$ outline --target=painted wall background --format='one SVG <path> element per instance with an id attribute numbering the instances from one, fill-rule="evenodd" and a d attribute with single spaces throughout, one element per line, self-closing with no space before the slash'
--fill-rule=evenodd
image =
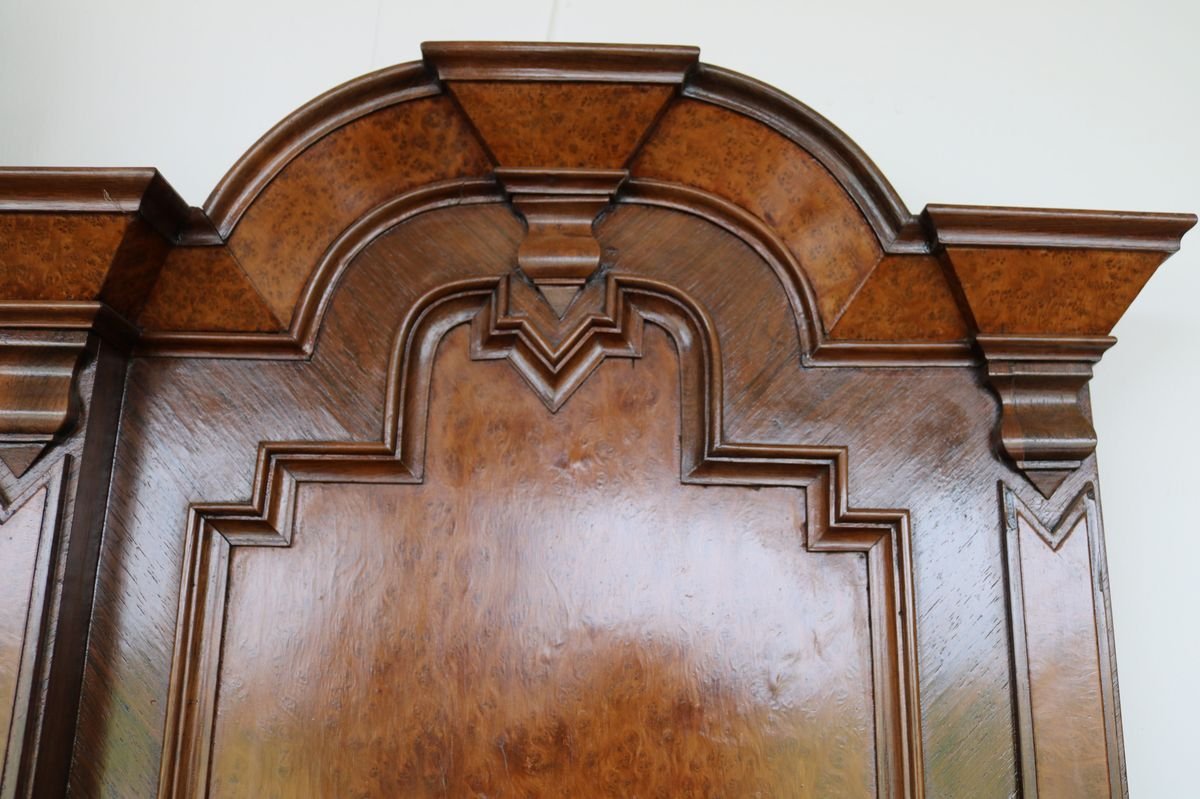
<path id="1" fill-rule="evenodd" d="M 388 0 L 209 0 L 203 4 L 178 0 L 0 0 L 0 164 L 12 165 L 157 166 L 188 202 L 199 205 L 227 168 L 269 127 L 302 103 L 344 80 L 386 65 L 418 58 L 422 39 L 465 39 L 661 42 L 700 45 L 704 60 L 753 75 L 796 96 L 838 124 L 870 154 L 913 210 L 932 202 L 1200 212 L 1200 5 L 1192 0 L 1011 0 L 1002 4 L 950 0 L 782 2 L 511 0 L 417 3 Z M 1115 331 L 1121 341 L 1098 366 L 1092 388 L 1102 478 L 1130 787 L 1134 797 L 1178 797 L 1193 789 L 1200 660 L 1200 518 L 1192 504 L 1200 480 L 1200 234 L 1193 233 L 1150 283 Z"/>

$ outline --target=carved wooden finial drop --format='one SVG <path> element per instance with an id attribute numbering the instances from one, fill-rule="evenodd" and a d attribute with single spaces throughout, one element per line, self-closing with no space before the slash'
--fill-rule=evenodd
<path id="1" fill-rule="evenodd" d="M 537 288 L 545 300 L 561 319 L 587 281 L 600 267 L 601 248 L 592 231 L 592 225 L 628 176 L 626 170 L 588 169 L 551 169 L 497 168 L 495 174 L 511 197 L 513 205 L 526 220 L 527 232 L 518 252 L 519 269 Z"/>

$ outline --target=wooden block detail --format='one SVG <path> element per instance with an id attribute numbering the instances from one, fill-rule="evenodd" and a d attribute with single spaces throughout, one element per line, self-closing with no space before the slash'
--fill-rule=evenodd
<path id="1" fill-rule="evenodd" d="M 0 213 L 0 295 L 6 300 L 32 300 L 47 301 L 94 300 L 98 298 L 111 266 L 134 216 L 127 213 L 86 214 L 82 213 Z"/>
<path id="2" fill-rule="evenodd" d="M 999 432 L 1002 449 L 1044 496 L 1050 497 L 1062 482 L 1094 452 L 1097 442 L 1095 431 L 1083 405 L 1082 391 L 1092 376 L 1092 367 L 1116 340 L 1109 337 L 1081 338 L 1050 337 L 980 336 L 976 338 L 986 360 L 988 381 L 999 397 L 1001 405 Z"/>
<path id="3" fill-rule="evenodd" d="M 260 332 L 281 331 L 285 328 L 258 292 L 227 247 L 180 247 L 171 251 L 162 272 L 138 321 L 145 328 L 163 331 L 249 331 Z"/>
<path id="4" fill-rule="evenodd" d="M 587 170 L 498 168 L 495 175 L 526 222 L 526 234 L 520 246 L 517 258 L 520 274 L 533 283 L 561 320 L 586 281 L 601 268 L 601 247 L 593 232 L 593 222 L 608 205 L 629 174 L 624 170 Z"/>
<path id="5" fill-rule="evenodd" d="M 961 341 L 969 338 L 970 332 L 939 262 L 934 256 L 903 255 L 885 255 L 859 290 L 831 332 L 831 339 L 874 341 L 904 340 L 925 341 Z"/>
<path id="6" fill-rule="evenodd" d="M 339 233 L 378 204 L 408 190 L 435 181 L 487 174 L 490 164 L 462 116 L 445 96 L 410 101 L 367 115 L 325 136 L 288 164 L 257 197 L 230 236 L 229 247 L 277 318 L 287 325 L 302 290 L 322 254 Z"/>
<path id="7" fill-rule="evenodd" d="M 500 166 L 617 169 L 625 167 L 644 135 L 675 91 L 670 85 L 634 84 L 535 82 L 504 83 L 494 82 L 452 82 L 450 88 Z"/>
<path id="8" fill-rule="evenodd" d="M 763 220 L 780 236 L 799 261 L 818 298 L 819 309 L 826 328 L 831 327 L 882 255 L 878 240 L 855 203 L 824 166 L 788 138 L 745 116 L 696 100 L 680 100 L 670 108 L 642 148 L 631 168 L 631 175 L 676 182 L 699 188 L 735 203 Z"/>
<path id="9" fill-rule="evenodd" d="M 1047 525 L 1008 487 L 1001 484 L 1007 582 L 1014 661 L 1014 686 L 1022 795 L 1036 799 L 1072 799 L 1076 797 L 1120 797 L 1124 795 L 1107 602 L 1104 551 L 1094 490 L 1090 483 L 1071 503 L 1056 525 Z"/>
<path id="10" fill-rule="evenodd" d="M 88 341 L 87 333 L 75 331 L 30 330 L 0 333 L 0 458 L 16 477 L 23 475 L 45 450 L 62 439 L 74 426 L 79 410 L 79 399 L 75 381 Z"/>
<path id="11" fill-rule="evenodd" d="M 1014 334 L 1107 335 L 1167 254 L 1154 251 L 947 247 L 946 253 L 978 329 L 983 333 Z"/>
<path id="12" fill-rule="evenodd" d="M 442 81 L 557 81 L 570 82 L 589 81 L 602 82 L 680 84 L 698 64 L 699 49 L 690 46 L 630 44 L 441 41 L 422 43 L 421 48 L 425 63 Z"/>

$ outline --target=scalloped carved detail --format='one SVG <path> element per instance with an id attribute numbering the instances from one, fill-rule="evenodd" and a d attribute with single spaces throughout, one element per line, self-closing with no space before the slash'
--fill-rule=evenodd
<path id="1" fill-rule="evenodd" d="M 190 509 L 160 789 L 163 797 L 197 797 L 206 795 L 231 547 L 290 545 L 299 483 L 318 482 L 415 484 L 424 480 L 425 436 L 433 362 L 439 342 L 452 328 L 472 322 L 477 335 L 507 281 L 490 278 L 453 283 L 427 295 L 408 315 L 396 340 L 388 373 L 382 441 L 359 443 L 278 442 L 260 444 L 251 500 L 243 504 L 196 504 Z M 634 320 L 631 331 L 648 322 L 662 328 L 674 342 L 681 369 L 681 480 L 699 485 L 788 486 L 804 490 L 808 511 L 807 549 L 819 552 L 856 552 L 865 554 L 868 580 L 878 796 L 921 797 L 923 786 L 914 611 L 908 513 L 902 510 L 860 509 L 849 506 L 846 449 L 832 446 L 747 445 L 726 441 L 723 434 L 721 354 L 713 325 L 688 297 L 665 285 L 643 279 L 610 277 L 603 283 L 614 307 L 610 318 Z M 520 329 L 511 331 L 505 344 L 490 342 L 497 356 L 557 358 L 565 365 L 577 358 L 588 364 L 587 341 L 529 344 Z M 602 342 L 609 323 L 584 323 L 590 342 Z M 603 343 L 590 345 L 606 356 Z"/>

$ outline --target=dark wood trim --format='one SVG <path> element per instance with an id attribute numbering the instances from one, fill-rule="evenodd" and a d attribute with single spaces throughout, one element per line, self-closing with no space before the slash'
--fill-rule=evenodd
<path id="1" fill-rule="evenodd" d="M 1014 744 L 1017 764 L 1018 795 L 1023 799 L 1038 799 L 1036 751 L 1034 736 L 1030 677 L 1019 531 L 1017 526 L 1016 505 L 1018 501 L 1012 491 L 1002 481 L 999 485 L 1005 586 L 1008 600 L 1008 630 L 1011 649 L 1010 665 L 1013 699 Z"/>
<path id="2" fill-rule="evenodd" d="M 426 42 L 421 45 L 423 57 L 441 80 L 595 81 L 633 83 L 680 83 L 698 62 L 699 49 L 694 47 L 658 45 L 629 45 L 565 43 L 467 42 Z"/>
<path id="3" fill-rule="evenodd" d="M 139 330 L 129 322 L 102 302 L 44 302 L 0 301 L 0 328 L 87 331 L 92 331 L 120 350 L 127 351 L 139 340 Z"/>
<path id="4" fill-rule="evenodd" d="M 0 171 L 0 212 L 39 213 L 139 214 L 161 235 L 170 242 L 178 243 L 193 211 L 155 168 L 73 168 L 51 167 L 2 167 Z"/>
<path id="5" fill-rule="evenodd" d="M 824 340 L 812 352 L 804 356 L 804 365 L 814 367 L 902 368 L 909 367 L 973 367 L 979 365 L 979 359 L 971 342 L 876 341 Z"/>
<path id="6" fill-rule="evenodd" d="M 48 654 L 46 668 L 39 673 L 39 679 L 45 687 L 43 716 L 30 796 L 66 796 L 82 692 L 83 676 L 95 594 L 99 553 L 105 525 L 121 407 L 124 401 L 128 354 L 102 340 L 96 341 L 95 370 L 83 429 L 79 431 L 79 452 L 69 512 L 64 513 L 65 541 L 61 548 L 57 605 L 53 605 L 54 621 L 52 652 Z"/>
<path id="7" fill-rule="evenodd" d="M 1001 407 L 999 438 L 1004 452 L 1045 497 L 1050 497 L 1064 480 L 1093 453 L 1097 444 L 1096 434 L 1083 404 L 1082 392 L 1093 374 L 1092 367 L 1116 341 L 1113 337 L 1055 337 L 980 335 L 976 338 L 986 361 L 988 381 L 998 396 Z"/>
<path id="8" fill-rule="evenodd" d="M 1095 611 L 1102 698 L 1104 705 L 1106 740 L 1109 762 L 1110 783 L 1115 797 L 1122 799 L 1129 796 L 1119 690 L 1116 651 L 1112 620 L 1110 584 L 1107 563 L 1106 543 L 1099 487 L 1090 483 L 1088 512 L 1089 540 L 1092 571 L 1093 604 Z"/>
<path id="9" fill-rule="evenodd" d="M 1172 253 L 1178 250 L 1182 236 L 1197 223 L 1195 214 L 1146 213 L 944 205 L 928 205 L 923 212 L 935 244 L 945 247 L 952 246 L 1139 250 Z"/>

